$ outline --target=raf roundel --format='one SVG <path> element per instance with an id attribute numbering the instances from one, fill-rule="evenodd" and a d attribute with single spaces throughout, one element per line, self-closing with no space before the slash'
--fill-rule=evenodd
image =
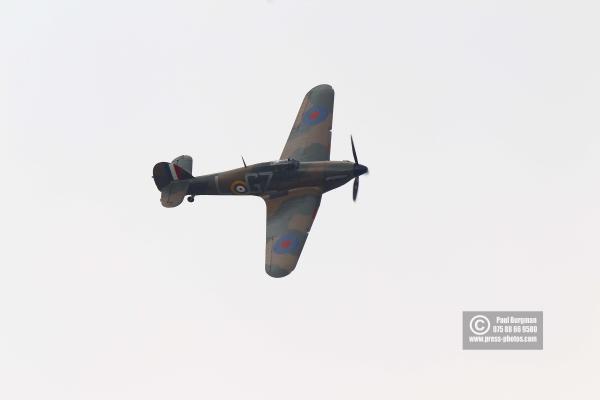
<path id="1" fill-rule="evenodd" d="M 243 194 L 247 193 L 248 190 L 246 185 L 245 182 L 239 180 L 233 182 L 230 187 L 231 192 L 235 194 Z"/>
<path id="2" fill-rule="evenodd" d="M 313 126 L 318 124 L 324 121 L 327 117 L 329 113 L 325 108 L 317 106 L 313 106 L 306 111 L 303 116 L 303 123 L 308 126 Z"/>
<path id="3" fill-rule="evenodd" d="M 280 237 L 275 243 L 273 247 L 273 251 L 278 254 L 290 254 L 294 255 L 299 253 L 302 242 L 302 236 L 300 233 L 292 232 L 288 232 Z"/>

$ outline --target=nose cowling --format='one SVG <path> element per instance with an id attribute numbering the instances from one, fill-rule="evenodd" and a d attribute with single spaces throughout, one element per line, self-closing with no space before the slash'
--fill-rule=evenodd
<path id="1" fill-rule="evenodd" d="M 364 174 L 368 172 L 368 168 L 365 166 L 357 163 L 354 165 L 353 172 L 354 176 L 357 177 Z"/>

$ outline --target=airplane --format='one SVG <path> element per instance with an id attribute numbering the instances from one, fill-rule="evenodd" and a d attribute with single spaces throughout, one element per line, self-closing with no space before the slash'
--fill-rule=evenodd
<path id="1" fill-rule="evenodd" d="M 334 90 L 330 85 L 322 84 L 311 89 L 305 96 L 279 160 L 247 166 L 243 158 L 243 167 L 222 172 L 194 177 L 192 173 L 192 157 L 185 155 L 176 158 L 171 162 L 158 162 L 153 169 L 153 179 L 161 195 L 161 205 L 169 208 L 178 206 L 187 195 L 188 202 L 193 202 L 196 195 L 252 195 L 262 197 L 266 203 L 267 213 L 265 270 L 269 276 L 279 278 L 289 275 L 295 268 L 320 205 L 322 194 L 343 185 L 353 179 L 353 200 L 356 201 L 360 176 L 368 172 L 368 168 L 358 162 L 354 142 L 351 135 L 351 144 L 354 161 L 330 161 L 331 134 L 334 98 Z"/>

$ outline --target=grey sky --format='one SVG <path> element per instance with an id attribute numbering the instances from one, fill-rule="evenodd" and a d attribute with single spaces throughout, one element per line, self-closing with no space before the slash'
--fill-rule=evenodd
<path id="1" fill-rule="evenodd" d="M 172 1 L 4 1 L 0 8 L 0 163 L 3 168 L 0 270 L 0 398 L 7 399 L 365 399 L 460 399 L 598 398 L 600 241 L 600 95 L 599 10 L 596 2 L 508 1 L 349 2 L 345 1 Z M 241 166 L 240 153 L 251 163 L 278 158 L 305 92 L 319 83 L 331 83 L 336 91 L 331 159 L 351 159 L 349 135 L 354 135 L 360 161 L 369 167 L 356 204 L 351 201 L 351 184 L 326 194 L 297 269 L 287 278 L 275 280 L 264 273 L 265 206 L 260 198 L 203 197 L 174 209 L 163 209 L 151 177 L 152 165 L 186 153 L 194 157 L 195 175 Z M 461 314 L 462 310 L 544 310 L 544 351 L 461 351 Z"/>

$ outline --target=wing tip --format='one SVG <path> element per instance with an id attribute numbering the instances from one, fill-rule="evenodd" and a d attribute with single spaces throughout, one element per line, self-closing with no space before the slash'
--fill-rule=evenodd
<path id="1" fill-rule="evenodd" d="M 319 92 L 334 92 L 333 87 L 329 84 L 319 84 L 311 89 L 308 93 Z"/>
<path id="2" fill-rule="evenodd" d="M 294 268 L 290 270 L 285 269 L 277 266 L 266 264 L 265 265 L 265 270 L 268 275 L 274 278 L 280 278 L 284 277 L 288 275 L 292 272 Z"/>

